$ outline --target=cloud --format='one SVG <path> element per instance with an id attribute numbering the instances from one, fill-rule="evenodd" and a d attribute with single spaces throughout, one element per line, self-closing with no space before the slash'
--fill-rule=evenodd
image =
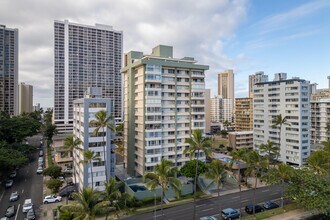
<path id="1" fill-rule="evenodd" d="M 53 1 L 27 0 L 23 2 L 19 0 L 2 0 L 0 10 L 0 21 L 8 27 L 19 28 L 20 54 L 20 81 L 30 82 L 34 87 L 35 102 L 40 102 L 44 105 L 49 106 L 53 104 L 53 20 L 63 20 L 67 19 L 73 22 L 91 25 L 97 23 L 111 25 L 117 30 L 122 30 L 124 34 L 124 52 L 135 50 L 151 53 L 151 48 L 159 44 L 165 44 L 174 46 L 174 53 L 175 57 L 194 56 L 201 64 L 210 64 L 210 69 L 207 74 L 209 79 L 214 81 L 218 71 L 234 66 L 234 61 L 227 57 L 223 49 L 223 39 L 231 36 L 246 14 L 247 0 L 207 0 L 203 1 L 185 0 L 168 0 L 164 1 L 144 0 L 137 1 L 129 0 L 110 1 L 106 0 L 79 0 L 73 1 L 61 0 Z"/>
<path id="2" fill-rule="evenodd" d="M 307 16 L 327 7 L 330 7 L 330 1 L 326 0 L 320 0 L 316 1 L 312 1 L 308 3 L 304 4 L 301 5 L 288 11 L 273 15 L 265 18 L 261 20 L 261 21 L 254 24 L 253 27 L 258 27 L 260 31 L 259 34 L 268 34 L 268 33 L 281 30 L 286 29 L 296 24 L 296 22 Z"/>

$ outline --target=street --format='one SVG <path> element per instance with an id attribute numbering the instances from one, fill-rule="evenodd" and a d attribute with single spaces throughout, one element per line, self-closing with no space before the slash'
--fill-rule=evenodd
<path id="1" fill-rule="evenodd" d="M 253 204 L 253 198 L 254 190 L 249 190 L 241 192 L 241 197 L 239 192 L 220 196 L 220 203 L 217 197 L 209 199 L 197 201 L 196 210 L 196 219 L 206 216 L 214 216 L 219 219 L 220 209 L 231 208 L 239 209 L 241 207 L 241 212 L 243 216 L 247 215 L 244 210 L 244 207 L 248 204 Z M 164 215 L 165 216 L 161 217 L 161 211 L 157 210 L 156 218 L 160 220 L 177 220 L 185 220 L 185 219 L 189 220 L 193 219 L 193 212 L 194 204 L 190 203 L 166 209 L 164 209 Z M 264 201 L 279 199 L 281 196 L 281 187 L 277 185 L 269 186 L 257 188 L 256 193 L 256 203 L 266 202 Z M 154 212 L 150 212 L 125 218 L 125 219 L 130 220 L 139 220 L 137 219 L 145 220 L 150 219 L 155 219 Z"/>
<path id="2" fill-rule="evenodd" d="M 42 175 L 37 175 L 36 172 L 38 164 L 38 155 L 39 151 L 36 151 L 33 155 L 33 159 L 25 166 L 21 168 L 17 171 L 17 175 L 14 179 L 13 178 L 14 182 L 12 187 L 5 190 L 1 196 L 0 194 L 0 217 L 3 217 L 5 215 L 7 207 L 14 204 L 16 211 L 16 215 L 10 219 L 23 220 L 25 216 L 22 211 L 22 206 L 25 199 L 31 199 L 34 205 L 34 209 L 38 217 L 42 215 L 40 207 L 42 205 L 43 189 L 43 179 Z M 33 136 L 35 137 L 28 138 L 29 144 L 35 146 L 39 146 L 39 141 L 42 136 Z M 14 202 L 9 202 L 10 194 L 15 191 L 18 191 L 19 195 L 18 201 Z"/>

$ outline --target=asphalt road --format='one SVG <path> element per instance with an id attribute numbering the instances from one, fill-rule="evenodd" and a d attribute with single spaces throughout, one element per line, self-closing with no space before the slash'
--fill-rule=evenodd
<path id="1" fill-rule="evenodd" d="M 43 187 L 43 180 L 42 175 L 37 175 L 36 172 L 38 164 L 38 158 L 39 150 L 33 156 L 32 161 L 27 165 L 21 168 L 17 171 L 17 175 L 11 188 L 6 189 L 0 197 L 0 217 L 3 217 L 5 215 L 7 207 L 14 204 L 16 209 L 16 215 L 10 219 L 23 220 L 25 216 L 22 211 L 22 206 L 25 199 L 29 199 L 31 198 L 34 205 L 35 213 L 36 211 L 37 216 L 41 216 L 41 211 L 40 206 L 42 205 Z M 14 202 L 8 202 L 12 191 L 19 191 L 19 197 L 18 201 Z M 28 139 L 30 145 L 38 146 L 41 136 L 35 136 Z"/>
<path id="2" fill-rule="evenodd" d="M 244 210 L 244 207 L 248 204 L 253 204 L 253 198 L 254 190 L 249 190 L 247 191 L 243 191 L 240 196 L 239 192 L 220 196 L 220 201 L 218 198 L 214 198 L 203 200 L 197 201 L 196 210 L 196 219 L 206 216 L 214 216 L 219 219 L 221 219 L 220 214 L 220 209 L 229 208 L 233 208 L 237 209 L 242 208 L 241 210 L 242 216 L 247 215 Z M 161 215 L 161 211 L 157 209 L 156 219 L 161 220 L 193 220 L 193 212 L 194 204 L 190 203 L 166 209 L 164 209 L 164 216 Z M 272 186 L 268 186 L 256 189 L 256 203 L 261 203 L 270 200 L 280 199 L 281 195 L 281 187 L 277 185 Z M 150 213 L 146 213 L 125 218 L 127 220 L 148 220 L 155 219 L 154 211 Z"/>

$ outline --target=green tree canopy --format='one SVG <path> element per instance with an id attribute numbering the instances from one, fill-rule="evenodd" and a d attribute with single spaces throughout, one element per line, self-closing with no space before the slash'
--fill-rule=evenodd
<path id="1" fill-rule="evenodd" d="M 196 160 L 189 160 L 185 165 L 181 167 L 180 172 L 183 175 L 190 178 L 194 178 L 195 177 L 196 165 Z M 198 163 L 198 167 L 197 176 L 199 176 L 207 171 L 207 167 L 206 167 L 205 163 L 199 160 Z"/>
<path id="2" fill-rule="evenodd" d="M 44 170 L 43 175 L 46 176 L 50 176 L 50 177 L 55 179 L 61 176 L 62 174 L 62 167 L 56 165 L 52 165 L 50 166 Z"/>
<path id="3" fill-rule="evenodd" d="M 54 193 L 55 194 L 59 192 L 59 190 L 62 186 L 63 182 L 58 179 L 51 179 L 49 180 L 48 180 L 46 184 L 47 188 L 51 190 L 53 194 Z"/>

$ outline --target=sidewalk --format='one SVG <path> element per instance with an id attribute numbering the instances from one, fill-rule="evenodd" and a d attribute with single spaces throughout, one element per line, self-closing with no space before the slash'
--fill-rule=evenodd
<path id="1" fill-rule="evenodd" d="M 298 209 L 296 210 L 290 211 L 286 213 L 282 214 L 272 217 L 268 218 L 268 220 L 300 220 L 305 219 L 313 215 L 310 211 L 300 210 L 302 209 Z"/>

